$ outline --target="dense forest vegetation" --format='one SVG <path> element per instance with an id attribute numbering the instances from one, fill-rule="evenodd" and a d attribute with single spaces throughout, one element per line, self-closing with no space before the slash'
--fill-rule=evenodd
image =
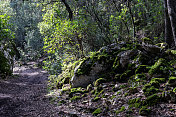
<path id="1" fill-rule="evenodd" d="M 146 116 L 149 114 L 155 116 L 160 112 L 156 113 L 157 104 L 176 104 L 176 52 L 175 48 L 176 42 L 176 1 L 172 0 L 0 0 L 0 78 L 5 79 L 13 74 L 13 68 L 15 64 L 25 65 L 30 61 L 38 61 L 38 66 L 48 71 L 49 75 L 48 82 L 48 89 L 52 92 L 59 90 L 60 96 L 67 97 L 60 100 L 53 99 L 63 106 L 69 103 L 75 104 L 82 101 L 87 107 L 82 113 L 90 113 L 94 116 L 131 116 L 142 115 Z M 176 113 L 176 107 L 173 106 L 169 111 Z M 122 98 L 127 99 L 118 104 Z M 78 105 L 82 108 L 80 102 Z"/>

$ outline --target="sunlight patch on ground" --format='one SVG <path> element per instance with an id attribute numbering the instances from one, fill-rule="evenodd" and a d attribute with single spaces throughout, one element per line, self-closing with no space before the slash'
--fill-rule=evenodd
<path id="1" fill-rule="evenodd" d="M 25 73 L 26 76 L 27 74 L 30 78 L 30 76 L 34 76 L 39 75 L 39 72 L 34 72 L 32 73 Z"/>
<path id="2" fill-rule="evenodd" d="M 12 96 L 8 94 L 9 95 L 0 93 L 0 98 L 8 98 L 12 97 Z"/>
<path id="3" fill-rule="evenodd" d="M 23 83 L 14 83 L 7 81 L 0 81 L 1 82 L 5 83 L 6 84 L 14 84 L 20 86 L 25 86 L 27 84 Z"/>
<path id="4" fill-rule="evenodd" d="M 55 89 L 53 90 L 52 90 L 47 94 L 44 96 L 49 97 L 56 96 L 60 96 L 61 90 L 62 89 Z"/>

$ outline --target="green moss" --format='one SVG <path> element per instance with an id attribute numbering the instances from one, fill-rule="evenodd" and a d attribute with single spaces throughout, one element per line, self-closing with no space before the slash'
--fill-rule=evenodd
<path id="1" fill-rule="evenodd" d="M 96 92 L 95 89 L 93 90 L 91 90 L 91 94 L 94 94 Z"/>
<path id="2" fill-rule="evenodd" d="M 161 91 L 153 86 L 150 85 L 152 84 L 147 84 L 143 87 L 143 91 L 145 96 L 149 96 L 159 92 Z"/>
<path id="3" fill-rule="evenodd" d="M 103 78 L 100 78 L 98 79 L 94 82 L 94 86 L 96 86 L 100 85 L 100 84 L 105 82 L 107 80 Z"/>
<path id="4" fill-rule="evenodd" d="M 116 115 L 117 114 L 124 111 L 125 110 L 125 106 L 122 106 L 121 109 L 116 111 Z"/>
<path id="5" fill-rule="evenodd" d="M 77 60 L 79 61 L 75 61 L 74 63 L 70 63 L 67 65 L 66 65 L 62 68 L 62 72 L 58 77 L 53 79 L 49 78 L 50 79 L 50 83 L 51 82 L 57 86 L 55 87 L 60 89 L 63 85 L 64 84 L 69 84 L 70 82 L 70 80 L 74 74 L 74 71 L 76 67 L 80 64 L 81 60 Z"/>
<path id="6" fill-rule="evenodd" d="M 119 81 L 121 74 L 116 74 L 114 78 L 115 81 Z"/>
<path id="7" fill-rule="evenodd" d="M 72 96 L 74 97 L 70 98 L 70 101 L 74 101 L 80 99 L 82 98 L 79 96 Z"/>
<path id="8" fill-rule="evenodd" d="M 176 86 L 176 77 L 170 77 L 168 81 L 168 84 L 171 86 Z"/>
<path id="9" fill-rule="evenodd" d="M 86 89 L 82 88 L 83 87 L 79 87 L 77 88 L 73 88 L 71 89 L 71 93 L 86 93 L 87 92 Z"/>
<path id="10" fill-rule="evenodd" d="M 94 102 L 95 102 L 101 99 L 100 97 L 96 97 L 91 101 Z"/>
<path id="11" fill-rule="evenodd" d="M 119 91 L 115 94 L 119 95 L 121 92 Z"/>
<path id="12" fill-rule="evenodd" d="M 164 42 L 162 43 L 157 43 L 156 46 L 158 46 L 162 49 L 164 49 L 167 45 L 168 44 Z"/>
<path id="13" fill-rule="evenodd" d="M 90 58 L 89 56 L 88 58 L 84 59 L 81 63 L 79 68 L 75 74 L 77 76 L 84 75 L 88 75 L 90 73 L 92 65 L 93 65 L 93 62 Z M 86 62 L 89 61 L 89 63 Z"/>
<path id="14" fill-rule="evenodd" d="M 141 99 L 142 98 L 135 98 L 133 99 L 129 99 L 128 103 L 129 105 L 132 104 L 139 103 Z"/>
<path id="15" fill-rule="evenodd" d="M 135 71 L 135 74 L 144 73 L 148 72 L 149 69 L 147 65 L 139 65 Z"/>
<path id="16" fill-rule="evenodd" d="M 62 93 L 67 92 L 71 91 L 70 90 L 70 88 L 69 87 L 66 87 L 62 88 L 62 92 L 61 90 Z"/>
<path id="17" fill-rule="evenodd" d="M 169 110 L 174 112 L 175 110 L 176 109 L 171 109 Z"/>
<path id="18" fill-rule="evenodd" d="M 149 109 L 145 106 L 141 106 L 143 107 L 139 110 L 139 114 L 143 116 L 148 116 L 150 114 L 151 110 L 152 109 Z"/>
<path id="19" fill-rule="evenodd" d="M 120 89 L 127 88 L 129 86 L 125 84 L 124 85 L 120 85 Z"/>
<path id="20" fill-rule="evenodd" d="M 152 78 L 151 82 L 152 81 L 156 81 L 160 83 L 165 83 L 166 81 L 166 79 L 164 78 Z"/>
<path id="21" fill-rule="evenodd" d="M 92 114 L 96 116 L 97 115 L 101 113 L 102 112 L 101 108 L 97 108 Z"/>
<path id="22" fill-rule="evenodd" d="M 138 92 L 138 89 L 135 87 L 129 87 L 128 90 L 129 94 L 134 94 Z"/>
<path id="23" fill-rule="evenodd" d="M 104 92 L 103 88 L 101 91 L 97 91 L 96 89 L 94 94 L 97 96 L 98 96 Z"/>
<path id="24" fill-rule="evenodd" d="M 141 103 L 136 103 L 135 102 L 134 107 L 137 108 L 141 107 Z"/>
<path id="25" fill-rule="evenodd" d="M 117 95 L 112 95 L 110 98 L 111 100 L 115 98 L 116 96 Z"/>
<path id="26" fill-rule="evenodd" d="M 125 93 L 124 95 L 125 97 L 129 95 L 129 93 Z"/>
<path id="27" fill-rule="evenodd" d="M 143 54 L 139 54 L 135 57 L 134 61 L 140 64 L 147 65 L 149 60 L 151 59 L 147 57 Z M 140 46 L 136 48 L 142 48 Z"/>
<path id="28" fill-rule="evenodd" d="M 120 66 L 120 61 L 118 55 L 115 59 L 114 64 L 113 62 L 113 67 L 111 67 L 115 70 L 119 70 Z"/>
<path id="29" fill-rule="evenodd" d="M 119 82 L 124 83 L 128 81 L 130 76 L 132 75 L 132 71 L 130 70 L 125 71 L 123 74 L 121 74 L 120 78 L 116 79 L 118 78 L 115 79 Z"/>
<path id="30" fill-rule="evenodd" d="M 88 57 L 83 60 L 80 64 L 80 66 L 78 70 L 77 70 L 75 74 L 76 76 L 85 75 L 89 75 L 92 68 L 97 62 L 106 66 L 106 67 L 108 66 L 112 66 L 115 58 L 110 53 L 100 52 L 96 52 L 94 53 Z"/>
<path id="31" fill-rule="evenodd" d="M 59 105 L 64 104 L 67 102 L 64 100 L 62 100 L 58 102 Z"/>
<path id="32" fill-rule="evenodd" d="M 176 50 L 171 50 L 171 53 L 175 55 L 176 55 Z"/>
<path id="33" fill-rule="evenodd" d="M 166 63 L 166 60 L 162 58 L 160 58 L 151 68 L 149 71 L 150 76 L 151 75 L 156 74 L 168 74 L 169 73 L 168 69 L 169 69 Z"/>
<path id="34" fill-rule="evenodd" d="M 138 108 L 142 105 L 140 101 L 142 99 L 140 98 L 133 98 L 135 99 L 131 99 L 128 101 L 129 107 L 129 108 L 136 107 L 134 108 Z"/>
<path id="35" fill-rule="evenodd" d="M 151 80 L 149 84 L 152 86 L 156 87 L 154 88 L 159 88 L 160 87 L 160 83 L 157 81 L 153 81 Z"/>
<path id="36" fill-rule="evenodd" d="M 153 41 L 150 39 L 146 37 L 145 37 L 141 39 L 143 40 L 142 41 L 145 43 L 149 44 L 153 44 Z"/>
<path id="37" fill-rule="evenodd" d="M 154 94 L 152 95 L 146 98 L 148 99 L 145 100 L 145 104 L 149 106 L 152 106 L 160 102 L 160 97 L 156 94 Z"/>
<path id="38" fill-rule="evenodd" d="M 135 76 L 135 80 L 138 81 L 142 80 L 146 80 L 146 76 L 143 74 L 136 74 Z"/>
<path id="39" fill-rule="evenodd" d="M 87 87 L 87 91 L 89 91 L 93 90 L 93 88 L 92 84 L 89 84 Z"/>
<path id="40" fill-rule="evenodd" d="M 72 88 L 69 94 L 69 97 L 72 97 L 74 93 L 79 93 L 84 94 L 82 93 L 87 93 L 87 90 L 83 88 L 79 87 L 77 88 Z"/>

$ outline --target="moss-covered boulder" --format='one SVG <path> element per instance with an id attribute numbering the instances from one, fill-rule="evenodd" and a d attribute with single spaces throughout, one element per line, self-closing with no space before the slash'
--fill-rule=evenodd
<path id="1" fill-rule="evenodd" d="M 81 60 L 77 60 L 79 61 L 75 61 L 74 63 L 71 63 L 67 65 L 62 68 L 62 73 L 61 74 L 57 76 L 55 75 L 51 75 L 49 78 L 49 86 L 54 88 L 58 88 L 58 89 L 62 88 L 63 84 L 69 84 L 70 82 L 70 80 L 74 74 L 74 69 L 77 68 L 75 67 L 79 65 Z"/>
<path id="2" fill-rule="evenodd" d="M 149 74 L 152 75 L 156 74 L 160 74 L 164 76 L 169 75 L 169 67 L 165 59 L 161 58 L 159 59 L 158 59 L 156 63 L 153 65 L 149 71 Z"/>
<path id="3" fill-rule="evenodd" d="M 92 83 L 101 76 L 105 73 L 107 74 L 109 70 L 110 73 L 111 71 L 111 69 L 114 63 L 114 68 L 115 67 L 117 67 L 114 62 L 116 58 L 117 54 L 116 51 L 112 50 L 112 48 L 108 49 L 109 51 L 106 50 L 107 48 L 100 51 L 94 53 L 88 57 L 83 60 L 80 64 L 75 70 L 74 72 L 74 76 L 72 77 L 71 82 L 72 87 L 86 87 L 87 85 Z"/>
<path id="4" fill-rule="evenodd" d="M 101 73 L 101 72 L 106 70 L 106 66 L 105 68 L 104 64 L 98 62 L 100 61 L 96 60 L 95 61 L 89 58 L 85 59 L 75 70 L 74 75 L 71 80 L 71 83 L 72 87 L 85 87 L 89 84 L 90 84 L 98 78 L 97 74 Z"/>
<path id="5" fill-rule="evenodd" d="M 131 49 L 133 50 L 129 50 L 121 52 L 119 56 L 120 56 L 120 63 L 123 68 L 127 67 L 130 62 L 130 59 L 137 55 L 138 53 L 139 52 L 135 49 Z"/>

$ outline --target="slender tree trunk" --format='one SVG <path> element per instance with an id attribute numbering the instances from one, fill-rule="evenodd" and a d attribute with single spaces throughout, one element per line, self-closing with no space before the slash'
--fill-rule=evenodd
<path id="1" fill-rule="evenodd" d="M 171 24 L 168 12 L 167 1 L 168 0 L 163 1 L 166 3 L 164 4 L 165 10 L 165 40 L 169 47 L 169 48 L 172 47 L 174 40 L 173 41 L 173 36 Z"/>
<path id="2" fill-rule="evenodd" d="M 61 0 L 64 4 L 66 8 L 67 12 L 68 10 L 70 22 L 71 21 L 73 20 L 73 13 L 70 7 L 66 1 L 67 0 Z"/>
<path id="3" fill-rule="evenodd" d="M 175 44 L 173 45 L 176 46 L 176 1 L 174 0 L 167 0 L 167 3 L 166 0 L 165 1 L 165 5 L 167 6 L 167 10 L 169 11 L 166 11 L 166 19 L 165 17 L 166 23 L 166 29 L 167 27 L 166 32 L 166 41 L 170 47 L 171 45 L 172 47 L 171 43 Z M 172 37 L 171 39 L 171 35 L 172 33 Z M 169 19 L 168 17 L 169 15 Z M 171 26 L 171 30 L 170 28 Z M 167 14 L 168 13 L 168 16 Z M 168 20 L 170 21 L 167 21 Z"/>
<path id="4" fill-rule="evenodd" d="M 135 30 L 136 26 L 135 28 L 134 18 L 133 14 L 131 10 L 131 6 L 129 5 L 131 5 L 129 0 L 127 0 L 127 6 L 129 9 L 129 10 L 131 17 L 133 28 L 133 37 L 135 40 L 136 34 L 136 28 Z"/>

